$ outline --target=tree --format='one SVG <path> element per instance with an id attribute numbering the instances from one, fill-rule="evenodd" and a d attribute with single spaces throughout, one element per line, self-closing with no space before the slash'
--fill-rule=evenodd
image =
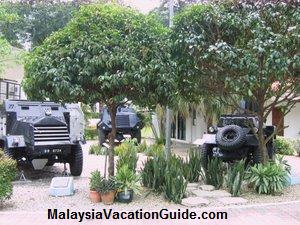
<path id="1" fill-rule="evenodd" d="M 8 59 L 8 57 L 11 53 L 11 47 L 8 41 L 3 37 L 1 31 L 0 34 L 0 74 L 3 72 L 4 64 Z M 8 13 L 4 8 L 0 6 L 0 26 L 4 23 L 11 23 L 17 20 L 18 19 L 17 15 Z"/>
<path id="2" fill-rule="evenodd" d="M 15 1 L 11 2 L 1 3 L 2 7 L 6 9 L 7 12 L 12 13 L 18 15 L 19 19 L 13 23 L 10 22 L 2 23 L 0 27 L 5 38 L 13 45 L 19 47 L 28 47 L 28 45 L 34 47 L 41 44 L 44 40 L 47 37 L 53 32 L 54 32 L 65 26 L 72 17 L 73 12 L 77 11 L 82 1 L 75 1 L 65 2 L 49 0 L 43 1 L 24 1 Z"/>
<path id="3" fill-rule="evenodd" d="M 257 136 L 259 143 L 259 151 L 264 163 L 267 159 L 266 143 L 277 133 L 278 127 L 270 138 L 265 139 L 263 131 L 265 120 L 275 107 L 280 107 L 284 114 L 287 114 L 300 98 L 300 44 L 299 39 L 300 23 L 300 9 L 297 3 L 290 2 L 284 3 L 270 3 L 266 4 L 262 1 L 247 1 L 251 3 L 215 5 L 205 4 L 190 7 L 177 16 L 172 37 L 174 43 L 173 50 L 173 55 L 178 64 L 178 79 L 180 91 L 185 98 L 194 101 L 207 96 L 215 96 L 229 105 L 238 108 L 240 100 L 244 99 L 257 104 L 257 110 L 250 110 L 246 111 L 259 117 L 259 128 Z"/>
<path id="4" fill-rule="evenodd" d="M 23 85 L 25 91 L 31 99 L 43 99 L 48 98 L 55 101 L 92 103 L 103 102 L 107 105 L 110 113 L 112 130 L 109 136 L 109 166 L 108 171 L 110 175 L 114 175 L 114 142 L 116 134 L 116 112 L 118 104 L 127 100 L 131 100 L 136 104 L 143 106 L 153 107 L 158 103 L 163 105 L 171 103 L 174 83 L 170 71 L 171 65 L 168 64 L 170 55 L 166 43 L 168 31 L 164 26 L 151 17 L 143 15 L 131 9 L 115 5 L 91 5 L 82 7 L 66 27 L 48 38 L 43 44 L 35 49 L 26 61 L 25 69 L 26 73 Z"/>

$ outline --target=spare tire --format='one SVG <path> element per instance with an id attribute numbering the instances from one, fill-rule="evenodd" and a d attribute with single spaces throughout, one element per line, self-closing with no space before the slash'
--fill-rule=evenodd
<path id="1" fill-rule="evenodd" d="M 245 143 L 246 139 L 246 135 L 242 128 L 242 127 L 235 125 L 229 125 L 224 127 L 216 133 L 216 142 L 220 147 L 221 149 L 228 150 L 235 150 L 239 148 Z"/>

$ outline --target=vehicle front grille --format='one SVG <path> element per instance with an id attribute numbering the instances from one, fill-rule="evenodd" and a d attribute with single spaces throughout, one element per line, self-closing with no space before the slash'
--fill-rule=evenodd
<path id="1" fill-rule="evenodd" d="M 129 127 L 130 125 L 129 115 L 117 115 L 116 119 L 117 125 L 117 127 Z"/>
<path id="2" fill-rule="evenodd" d="M 35 145 L 39 145 L 56 144 L 63 144 L 70 143 L 70 139 L 68 130 L 67 126 L 34 126 L 34 137 Z"/>

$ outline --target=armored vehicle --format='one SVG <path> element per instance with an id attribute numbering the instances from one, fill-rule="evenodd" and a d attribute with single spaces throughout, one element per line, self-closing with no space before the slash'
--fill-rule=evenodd
<path id="1" fill-rule="evenodd" d="M 208 158 L 214 157 L 218 157 L 227 162 L 237 160 L 246 159 L 246 162 L 259 163 L 261 159 L 258 148 L 259 144 L 254 132 L 258 132 L 258 119 L 256 116 L 248 115 L 222 115 L 217 126 L 213 126 L 208 128 L 208 134 L 204 134 L 202 139 L 196 143 L 202 146 L 201 151 L 202 158 L 204 166 L 208 166 L 207 165 Z M 266 126 L 264 129 L 265 138 L 269 137 L 274 131 L 274 126 Z M 267 144 L 268 153 L 270 158 L 271 158 L 274 152 L 273 147 L 273 139 L 271 139 Z"/>
<path id="2" fill-rule="evenodd" d="M 0 116 L 0 124 L 1 128 L 0 137 L 0 147 L 4 149 L 5 153 L 14 159 L 19 163 L 27 163 L 33 166 L 34 169 L 41 169 L 46 165 L 50 166 L 57 162 L 60 163 L 69 163 L 70 167 L 70 171 L 73 176 L 77 176 L 81 175 L 83 163 L 83 158 L 81 145 L 84 141 L 84 119 L 83 114 L 80 108 L 77 104 L 68 104 L 64 106 L 53 102 L 40 102 L 16 100 L 5 100 L 1 108 Z"/>
<path id="3" fill-rule="evenodd" d="M 132 139 L 133 138 L 136 138 L 138 143 L 142 142 L 141 141 L 141 130 L 143 127 L 142 121 L 140 119 L 134 109 L 130 107 L 126 107 L 125 105 L 120 105 L 117 109 L 116 118 L 117 134 L 116 138 L 119 142 L 125 138 L 125 135 L 130 135 Z M 107 140 L 108 136 L 108 135 L 111 131 L 111 120 L 108 109 L 107 107 L 104 107 L 101 114 L 99 123 L 97 124 L 99 135 L 99 140 L 101 146 Z"/>

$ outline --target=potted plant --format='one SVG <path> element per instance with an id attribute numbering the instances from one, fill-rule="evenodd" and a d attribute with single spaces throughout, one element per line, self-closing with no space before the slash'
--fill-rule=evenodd
<path id="1" fill-rule="evenodd" d="M 116 180 L 118 189 L 117 198 L 119 202 L 127 203 L 131 202 L 133 198 L 133 194 L 139 194 L 140 192 L 141 186 L 139 185 L 140 177 L 135 174 L 134 171 L 131 170 L 127 164 L 125 164 L 121 167 L 120 167 L 116 175 Z"/>
<path id="2" fill-rule="evenodd" d="M 99 191 L 101 195 L 102 202 L 107 205 L 113 204 L 116 192 L 116 182 L 114 177 L 110 177 L 108 178 L 102 178 L 101 183 L 99 189 Z"/>
<path id="3" fill-rule="evenodd" d="M 99 190 L 101 183 L 101 174 L 99 170 L 98 170 L 91 172 L 90 183 L 90 194 L 89 194 L 91 201 L 95 203 L 100 202 L 101 202 L 101 196 L 99 192 Z"/>

